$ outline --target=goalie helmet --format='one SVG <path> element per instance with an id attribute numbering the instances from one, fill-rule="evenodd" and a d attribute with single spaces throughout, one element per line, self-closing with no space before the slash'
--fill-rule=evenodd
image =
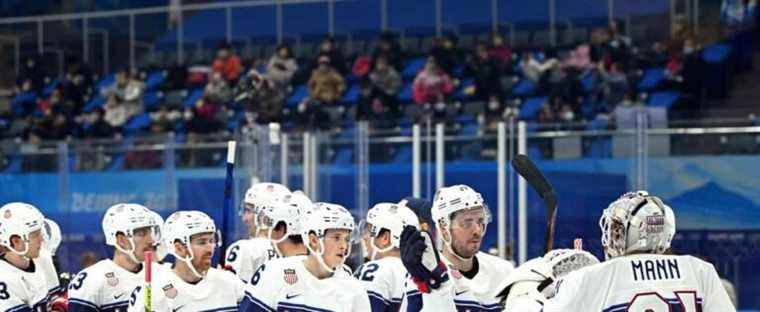
<path id="1" fill-rule="evenodd" d="M 139 229 L 145 228 L 149 228 L 154 241 L 160 241 L 160 232 L 159 225 L 149 209 L 142 205 L 130 203 L 121 203 L 110 207 L 105 214 L 102 222 L 102 226 L 107 245 L 115 247 L 118 250 L 128 255 L 131 260 L 136 263 L 141 262 L 135 253 L 134 232 Z M 117 243 L 117 233 L 123 233 L 129 241 L 130 245 L 130 250 L 126 250 Z"/>
<path id="2" fill-rule="evenodd" d="M 394 248 L 399 248 L 401 234 L 405 226 L 412 226 L 419 229 L 419 223 L 418 218 L 411 209 L 401 205 L 390 203 L 378 203 L 371 208 L 367 213 L 366 222 L 366 226 L 360 227 L 367 231 L 369 235 L 372 248 L 372 252 L 369 259 L 374 260 L 378 253 L 386 252 Z M 380 248 L 375 245 L 374 241 L 383 229 L 388 230 L 390 234 L 390 245 L 384 248 Z"/>
<path id="3" fill-rule="evenodd" d="M 268 229 L 267 237 L 273 244 L 273 246 L 278 255 L 282 256 L 277 244 L 285 240 L 289 237 L 301 234 L 301 224 L 305 214 L 309 209 L 313 202 L 301 192 L 295 192 L 284 196 L 278 199 L 271 205 L 265 205 L 259 212 L 257 217 L 262 225 Z M 284 223 L 286 227 L 286 231 L 282 237 L 278 239 L 272 238 L 272 232 L 279 223 Z"/>
<path id="4" fill-rule="evenodd" d="M 599 222 L 602 233 L 602 243 L 606 258 L 609 259 L 635 252 L 648 252 L 660 254 L 669 248 L 676 229 L 675 217 L 671 208 L 663 203 L 661 199 L 644 191 L 640 191 L 625 194 L 608 206 L 604 211 Z"/>
<path id="5" fill-rule="evenodd" d="M 193 274 L 202 279 L 206 272 L 198 272 L 192 263 L 194 256 L 192 249 L 190 246 L 191 239 L 194 235 L 210 233 L 215 235 L 216 246 L 218 247 L 221 241 L 217 232 L 214 221 L 206 214 L 200 211 L 177 211 L 168 217 L 164 225 L 164 241 L 169 253 L 179 260 L 185 262 Z M 187 247 L 188 255 L 183 257 L 179 255 L 175 246 L 176 241 Z"/>
<path id="6" fill-rule="evenodd" d="M 44 219 L 42 235 L 43 233 L 44 242 L 43 246 L 54 256 L 57 250 L 60 245 L 62 238 L 62 234 L 60 228 L 57 223 L 52 220 L 48 219 Z"/>
<path id="7" fill-rule="evenodd" d="M 42 229 L 44 221 L 44 217 L 37 208 L 27 203 L 13 202 L 0 207 L 0 244 L 19 256 L 25 256 L 29 251 L 30 234 L 34 232 Z M 25 244 L 25 249 L 19 252 L 12 247 L 11 238 L 18 235 Z"/>
<path id="8" fill-rule="evenodd" d="M 311 211 L 306 213 L 301 231 L 302 238 L 309 252 L 317 256 L 317 260 L 323 268 L 330 272 L 334 272 L 335 268 L 328 267 L 323 258 L 324 246 L 324 237 L 328 229 L 343 229 L 349 231 L 349 236 L 354 231 L 355 225 L 353 217 L 350 212 L 340 205 L 328 203 L 318 202 L 313 205 Z M 314 250 L 309 243 L 309 234 L 314 233 L 318 238 L 319 243 L 318 250 Z M 343 259 L 345 260 L 350 254 L 350 242 L 346 256 Z"/>

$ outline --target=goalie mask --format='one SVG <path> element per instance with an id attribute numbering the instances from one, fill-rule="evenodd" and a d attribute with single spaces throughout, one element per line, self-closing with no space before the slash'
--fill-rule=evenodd
<path id="1" fill-rule="evenodd" d="M 126 254 L 135 263 L 141 263 L 136 254 L 136 246 L 134 241 L 135 231 L 146 228 L 149 229 L 151 237 L 155 243 L 160 241 L 160 226 L 149 209 L 142 205 L 129 203 L 121 203 L 110 207 L 106 212 L 102 222 L 102 226 L 107 245 L 115 247 L 119 251 Z M 118 232 L 124 234 L 127 238 L 129 242 L 129 249 L 126 249 L 118 244 L 117 237 Z"/>
<path id="2" fill-rule="evenodd" d="M 168 217 L 164 225 L 164 243 L 167 247 L 169 253 L 175 257 L 178 261 L 184 261 L 194 275 L 199 278 L 203 278 L 208 271 L 199 272 L 191 262 L 195 257 L 191 244 L 191 240 L 195 235 L 202 234 L 214 234 L 214 239 L 215 247 L 219 247 L 221 240 L 220 236 L 216 229 L 214 222 L 207 214 L 199 211 L 177 211 Z M 189 253 L 185 256 L 180 256 L 175 246 L 175 242 L 178 242 L 186 247 Z"/>
<path id="3" fill-rule="evenodd" d="M 28 253 L 30 253 L 30 235 L 36 231 L 41 231 L 44 223 L 44 217 L 37 208 L 29 204 L 18 202 L 13 202 L 0 207 L 0 245 L 7 248 L 15 254 L 26 258 Z M 11 238 L 17 235 L 24 243 L 24 247 L 22 251 L 17 250 L 12 247 Z"/>
<path id="4" fill-rule="evenodd" d="M 340 267 L 342 263 L 334 268 L 327 265 L 324 259 L 325 243 L 325 236 L 330 229 L 341 229 L 349 231 L 349 238 L 355 227 L 354 219 L 350 213 L 342 206 L 335 204 L 319 202 L 313 205 L 311 210 L 305 216 L 302 229 L 302 238 L 308 251 L 315 256 L 321 266 L 329 272 L 334 272 L 336 268 Z M 311 247 L 309 236 L 312 232 L 318 237 L 318 245 L 316 250 Z M 347 249 L 346 253 L 342 258 L 344 263 L 351 252 L 351 242 L 347 242 Z"/>
<path id="5" fill-rule="evenodd" d="M 465 185 L 455 185 L 448 187 L 444 187 L 438 190 L 434 197 L 431 214 L 437 230 L 440 234 L 438 235 L 443 241 L 446 246 L 451 250 L 453 255 L 462 260 L 470 259 L 472 257 L 464 257 L 457 252 L 452 246 L 453 238 L 451 228 L 456 224 L 452 224 L 457 214 L 482 209 L 483 213 L 483 220 L 474 220 L 455 225 L 464 228 L 469 228 L 474 226 L 478 226 L 482 227 L 482 232 L 481 239 L 485 236 L 487 227 L 491 220 L 491 214 L 480 193 Z M 448 240 L 444 237 L 448 235 Z"/>
<path id="6" fill-rule="evenodd" d="M 367 213 L 366 219 L 360 226 L 363 236 L 369 237 L 369 244 L 371 248 L 369 255 L 370 260 L 375 260 L 377 254 L 389 251 L 400 246 L 400 238 L 405 226 L 409 225 L 419 229 L 419 223 L 418 218 L 411 209 L 401 205 L 390 203 L 378 203 L 371 208 Z M 382 249 L 376 245 L 376 239 L 380 234 L 383 229 L 389 231 L 390 237 L 390 244 Z M 370 248 L 363 245 L 365 255 Z M 364 244 L 364 239 L 361 243 Z"/>
<path id="7" fill-rule="evenodd" d="M 675 218 L 672 209 L 663 203 L 660 198 L 650 195 L 644 191 L 640 191 L 625 194 L 611 204 L 604 211 L 599 222 L 602 233 L 602 242 L 606 259 L 617 257 L 636 252 L 642 252 L 660 254 L 664 252 L 669 248 L 676 229 Z"/>

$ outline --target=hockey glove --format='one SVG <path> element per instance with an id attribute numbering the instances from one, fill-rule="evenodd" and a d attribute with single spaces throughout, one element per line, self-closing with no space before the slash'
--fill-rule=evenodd
<path id="1" fill-rule="evenodd" d="M 427 232 L 422 232 L 411 226 L 406 226 L 402 233 L 400 242 L 401 258 L 404 265 L 417 286 L 418 290 L 424 293 L 428 293 L 433 289 L 438 289 L 442 284 L 448 280 L 448 275 L 446 266 L 441 260 L 438 252 L 434 245 L 430 236 Z"/>

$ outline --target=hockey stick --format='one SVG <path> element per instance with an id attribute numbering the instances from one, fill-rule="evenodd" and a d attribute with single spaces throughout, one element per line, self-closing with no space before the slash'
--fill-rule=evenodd
<path id="1" fill-rule="evenodd" d="M 144 308 L 145 312 L 153 312 L 152 305 L 152 265 L 153 255 L 152 251 L 144 251 L 145 271 L 145 279 L 144 304 Z"/>
<path id="2" fill-rule="evenodd" d="M 228 141 L 227 150 L 226 175 L 225 179 L 223 208 L 221 224 L 221 232 L 222 247 L 219 253 L 219 265 L 224 268 L 225 256 L 225 252 L 227 245 L 227 243 L 224 237 L 229 226 L 229 220 L 228 215 L 232 205 L 232 197 L 233 175 L 236 147 L 236 141 Z"/>
<path id="3" fill-rule="evenodd" d="M 540 171 L 535 165 L 526 155 L 519 154 L 514 157 L 511 163 L 513 167 L 539 195 L 544 201 L 547 211 L 546 222 L 547 224 L 545 236 L 545 253 L 553 249 L 553 239 L 556 219 L 557 203 L 556 195 L 553 188 Z"/>

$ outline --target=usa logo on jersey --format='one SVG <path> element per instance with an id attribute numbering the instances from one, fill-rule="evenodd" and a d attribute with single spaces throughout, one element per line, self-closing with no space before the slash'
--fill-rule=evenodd
<path id="1" fill-rule="evenodd" d="M 298 280 L 298 278 L 294 269 L 285 269 L 284 272 L 284 280 L 286 283 L 291 285 L 296 283 Z"/>

